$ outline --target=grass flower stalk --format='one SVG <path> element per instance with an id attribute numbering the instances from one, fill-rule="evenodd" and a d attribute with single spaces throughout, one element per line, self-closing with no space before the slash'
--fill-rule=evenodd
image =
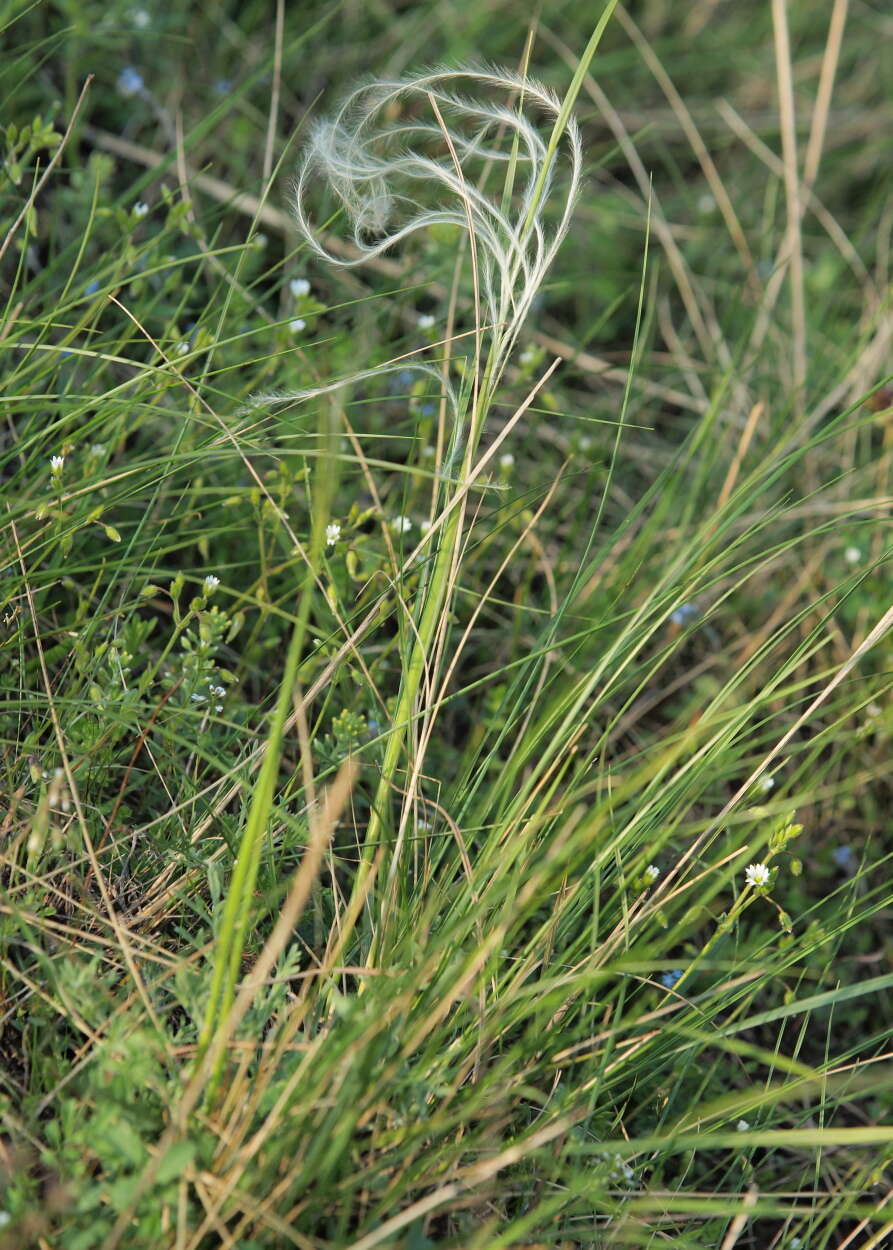
<path id="1" fill-rule="evenodd" d="M 613 9 L 613 2 L 605 7 L 563 101 L 529 78 L 488 69 L 438 70 L 409 79 L 369 83 L 350 93 L 332 119 L 316 124 L 297 181 L 294 203 L 298 225 L 309 246 L 330 263 L 343 266 L 374 258 L 418 229 L 449 223 L 466 232 L 470 246 L 475 302 L 475 358 L 471 378 L 453 404 L 453 434 L 445 465 L 444 524 L 432 530 L 433 561 L 416 603 L 416 624 L 409 642 L 397 703 L 365 836 L 355 890 L 363 891 L 379 845 L 394 848 L 390 810 L 393 788 L 422 683 L 451 594 L 460 556 L 470 476 L 491 405 L 531 303 L 567 230 L 581 178 L 583 148 L 571 110 Z M 356 260 L 332 254 L 316 236 L 305 206 L 307 188 L 321 173 L 351 218 Z M 491 201 L 470 176 L 475 160 L 506 165 L 501 204 Z M 420 99 L 431 107 L 436 122 L 379 120 L 402 101 Z M 548 227 L 545 212 L 553 197 L 560 151 L 567 153 L 567 178 L 556 226 Z M 458 88 L 514 93 L 526 111 L 458 94 Z M 433 206 L 420 205 L 408 192 L 423 188 L 447 193 Z M 546 143 L 528 113 L 536 110 L 553 121 Z M 515 208 L 511 192 L 519 167 L 528 175 Z M 447 158 L 427 155 L 433 141 L 448 148 Z M 510 137 L 508 154 L 493 139 L 497 131 Z M 482 342 L 486 333 L 487 349 L 482 361 Z"/>

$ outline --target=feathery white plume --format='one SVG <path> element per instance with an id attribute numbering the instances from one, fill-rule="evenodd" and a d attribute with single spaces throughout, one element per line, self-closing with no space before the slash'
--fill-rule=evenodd
<path id="1" fill-rule="evenodd" d="M 480 396 L 470 443 L 476 443 L 484 415 L 536 294 L 566 232 L 581 181 L 582 149 L 578 127 L 572 117 L 562 117 L 562 102 L 544 86 L 509 70 L 482 68 L 441 69 L 393 81 L 371 81 L 349 93 L 333 116 L 314 125 L 295 183 L 293 206 L 299 230 L 309 248 L 333 266 L 351 267 L 383 253 L 420 229 L 447 223 L 469 233 L 481 304 L 479 330 L 489 334 L 485 372 L 487 395 Z M 437 380 L 453 418 L 452 432 L 441 470 L 449 478 L 466 444 L 461 400 L 439 368 L 406 358 L 399 362 L 357 371 L 318 388 L 254 395 L 251 406 L 272 401 L 303 401 L 387 373 L 412 369 Z M 305 201 L 321 182 L 327 182 L 351 220 L 355 255 L 350 259 L 329 250 L 314 230 Z M 492 198 L 479 189 L 485 167 L 492 163 L 504 166 L 507 176 Z M 567 166 L 554 225 L 544 224 L 560 158 Z M 464 87 L 506 100 L 465 97 Z"/>
<path id="2" fill-rule="evenodd" d="M 379 255 L 419 229 L 445 223 L 473 232 L 484 305 L 491 332 L 491 378 L 499 375 L 533 299 L 567 229 L 581 177 L 582 151 L 578 128 L 572 118 L 567 121 L 560 142 L 570 161 L 557 223 L 548 231 L 543 220 L 552 189 L 558 153 L 526 114 L 535 109 L 553 126 L 562 111 L 558 98 L 540 84 L 510 71 L 482 68 L 443 69 L 394 81 L 374 81 L 351 91 L 333 117 L 315 124 L 296 182 L 293 204 L 299 228 L 310 248 L 334 266 L 352 266 Z M 315 234 L 306 205 L 307 192 L 323 177 L 346 210 L 352 223 L 356 258 L 347 259 L 328 250 Z M 479 190 L 479 177 L 484 164 L 514 161 L 522 186 L 508 204 Z M 467 98 L 457 92 L 466 86 L 518 96 L 525 113 L 507 103 Z M 399 104 L 403 121 L 388 120 Z"/>

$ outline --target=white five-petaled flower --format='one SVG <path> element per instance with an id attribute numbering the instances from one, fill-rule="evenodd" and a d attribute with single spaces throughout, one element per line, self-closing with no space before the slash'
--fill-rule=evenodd
<path id="1" fill-rule="evenodd" d="M 745 872 L 745 881 L 747 885 L 755 887 L 761 887 L 767 885 L 770 879 L 770 871 L 766 864 L 759 862 L 748 866 Z"/>
<path id="2" fill-rule="evenodd" d="M 302 332 L 306 327 L 306 321 L 300 318 L 295 318 L 289 322 L 289 329 L 295 334 Z"/>
<path id="3" fill-rule="evenodd" d="M 652 883 L 657 880 L 660 874 L 660 868 L 654 864 L 650 864 L 645 868 L 644 873 L 645 877 Z"/>
<path id="4" fill-rule="evenodd" d="M 398 533 L 405 533 L 411 528 L 413 523 L 411 519 L 404 515 L 398 515 L 391 520 L 390 524 L 392 529 Z"/>
<path id="5" fill-rule="evenodd" d="M 305 278 L 295 278 L 290 281 L 289 286 L 290 291 L 293 297 L 297 298 L 308 295 L 310 291 L 310 282 Z"/>
<path id="6" fill-rule="evenodd" d="M 417 319 L 417 324 L 420 329 L 425 330 L 433 328 L 435 324 L 435 317 L 431 314 L 420 314 Z"/>
<path id="7" fill-rule="evenodd" d="M 211 594 L 219 586 L 220 582 L 218 577 L 212 574 L 207 574 L 203 580 L 204 589 L 206 594 Z"/>
<path id="8" fill-rule="evenodd" d="M 326 541 L 326 545 L 334 545 L 339 540 L 341 532 L 340 524 L 336 522 L 332 522 L 327 525 L 325 533 Z"/>
<path id="9" fill-rule="evenodd" d="M 51 475 L 55 477 L 60 475 L 63 469 L 64 463 L 64 457 L 60 455 L 56 455 L 51 458 L 50 464 Z"/>

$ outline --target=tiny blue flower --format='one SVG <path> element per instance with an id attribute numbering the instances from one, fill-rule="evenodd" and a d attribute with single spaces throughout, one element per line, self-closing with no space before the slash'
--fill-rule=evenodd
<path id="1" fill-rule="evenodd" d="M 435 404 L 428 402 L 420 405 L 419 410 L 420 415 L 425 416 L 431 416 L 435 414 L 436 410 Z"/>
<path id="2" fill-rule="evenodd" d="M 100 288 L 100 284 L 98 280 L 93 280 L 86 285 L 84 289 L 84 295 L 91 295 L 97 292 Z"/>
<path id="3" fill-rule="evenodd" d="M 222 78 L 213 83 L 213 91 L 219 96 L 226 96 L 232 91 L 233 84 L 231 80 L 227 78 Z"/>
<path id="4" fill-rule="evenodd" d="M 842 845 L 835 848 L 832 853 L 832 858 L 837 866 L 843 871 L 849 875 L 855 872 L 857 867 L 857 858 L 851 846 L 847 845 Z"/>
<path id="5" fill-rule="evenodd" d="M 140 94 L 144 89 L 144 81 L 142 76 L 139 71 L 132 67 L 125 67 L 120 73 L 117 80 L 117 89 L 123 95 L 127 97 Z"/>
<path id="6" fill-rule="evenodd" d="M 670 618 L 672 623 L 680 626 L 697 617 L 698 613 L 698 607 L 693 603 L 684 603 L 672 613 Z"/>
<path id="7" fill-rule="evenodd" d="M 662 984 L 665 988 L 669 989 L 673 988 L 683 975 L 683 970 L 672 970 L 662 974 L 660 978 Z"/>

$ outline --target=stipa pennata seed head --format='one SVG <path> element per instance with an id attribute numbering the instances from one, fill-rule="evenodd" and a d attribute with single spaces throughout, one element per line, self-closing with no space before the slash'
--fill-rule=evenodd
<path id="1" fill-rule="evenodd" d="M 367 83 L 350 93 L 333 116 L 314 125 L 295 183 L 293 202 L 298 227 L 308 248 L 332 265 L 344 267 L 362 263 L 394 247 L 416 231 L 447 224 L 470 235 L 475 280 L 476 354 L 486 359 L 481 390 L 471 407 L 477 415 L 485 412 L 514 347 L 525 318 L 568 227 L 582 173 L 582 147 L 576 122 L 563 114 L 559 98 L 536 82 L 506 70 L 486 68 L 440 69 L 402 79 Z M 277 401 L 300 402 L 392 373 L 433 379 L 455 424 L 439 462 L 447 477 L 463 455 L 465 399 L 456 393 L 450 373 L 421 360 L 368 367 L 314 388 L 254 394 L 249 406 Z M 315 231 L 307 203 L 325 183 L 345 210 L 352 227 L 352 249 L 332 248 Z M 439 337 L 439 324 L 432 313 L 422 313 L 417 324 L 429 342 Z M 300 316 L 289 323 L 293 335 L 306 328 Z M 497 174 L 486 183 L 481 175 L 492 166 Z"/>
<path id="2" fill-rule="evenodd" d="M 333 117 L 315 124 L 295 185 L 294 206 L 299 228 L 311 247 L 333 265 L 352 265 L 382 253 L 418 230 L 437 225 L 452 225 L 473 235 L 483 308 L 493 340 L 494 373 L 503 365 L 568 225 L 581 178 L 582 152 L 577 125 L 570 118 L 557 145 L 567 170 L 555 226 L 546 227 L 546 208 L 552 195 L 559 155 L 549 136 L 561 114 L 560 101 L 539 83 L 506 70 L 483 68 L 438 69 L 408 78 L 368 83 L 349 93 Z M 323 178 L 349 215 L 355 258 L 332 253 L 316 235 L 306 207 L 307 192 Z M 519 193 L 505 201 L 498 191 L 492 197 L 480 188 L 480 174 L 488 164 L 512 172 Z M 523 111 L 512 104 L 512 97 L 522 102 Z"/>

